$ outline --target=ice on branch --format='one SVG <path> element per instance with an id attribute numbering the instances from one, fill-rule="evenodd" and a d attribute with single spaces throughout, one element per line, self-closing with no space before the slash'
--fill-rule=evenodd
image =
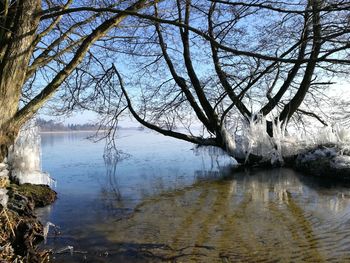
<path id="1" fill-rule="evenodd" d="M 283 142 L 285 139 L 285 128 L 283 124 L 278 121 L 272 123 L 272 129 L 274 132 L 273 137 L 270 137 L 267 133 L 267 119 L 263 116 L 255 115 L 248 121 L 243 121 L 242 128 L 242 132 L 238 140 L 239 140 L 238 147 L 239 151 L 245 154 L 246 160 L 248 159 L 250 154 L 263 157 L 263 158 L 271 160 L 272 164 L 279 162 L 283 163 Z"/>
<path id="2" fill-rule="evenodd" d="M 293 127 L 286 130 L 286 124 L 281 122 L 273 116 L 270 116 L 269 120 L 264 116 L 258 115 L 253 115 L 249 121 L 243 120 L 240 123 L 234 130 L 240 130 L 235 135 L 224 128 L 222 132 L 223 141 L 226 146 L 226 153 L 236 158 L 249 160 L 250 155 L 261 157 L 263 161 L 270 161 L 272 165 L 277 164 L 283 164 L 286 157 L 296 156 L 302 153 L 307 162 L 313 158 L 320 158 L 322 154 L 328 154 L 332 159 L 336 155 L 342 155 L 345 151 L 349 156 L 350 148 L 350 131 L 337 125 L 332 125 L 316 128 L 310 128 L 307 130 L 300 130 Z M 339 167 L 344 167 L 350 163 L 348 159 L 344 160 L 345 157 L 339 157 L 337 161 L 332 165 Z M 307 154 L 304 153 L 322 146 L 332 147 L 335 152 L 331 155 L 325 150 L 313 151 Z M 267 132 L 267 124 L 269 121 L 272 126 L 273 136 L 269 136 Z"/>

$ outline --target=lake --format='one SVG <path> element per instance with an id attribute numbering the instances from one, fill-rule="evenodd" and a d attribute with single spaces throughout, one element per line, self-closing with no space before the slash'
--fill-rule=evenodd
<path id="1" fill-rule="evenodd" d="M 95 143 L 86 139 L 89 133 L 54 133 L 42 134 L 42 166 L 57 182 L 58 199 L 53 205 L 36 210 L 43 223 L 50 221 L 60 229 L 50 230 L 45 248 L 52 249 L 54 262 L 242 262 L 350 262 L 350 187 L 344 184 L 311 178 L 289 169 L 254 170 L 234 172 L 226 165 L 231 161 L 222 156 L 196 150 L 193 145 L 147 131 L 133 130 L 121 130 L 118 134 L 117 143 L 118 149 L 129 155 L 122 161 L 106 161 L 103 157 L 105 145 L 103 141 Z"/>

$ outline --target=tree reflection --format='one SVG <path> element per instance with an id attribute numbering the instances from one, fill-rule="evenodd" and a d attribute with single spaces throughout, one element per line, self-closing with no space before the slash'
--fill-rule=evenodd
<path id="1" fill-rule="evenodd" d="M 160 258 L 175 258 L 181 249 L 181 256 L 185 255 L 183 260 L 214 261 L 220 260 L 254 262 L 258 260 L 262 262 L 274 260 L 287 262 L 292 261 L 324 262 L 328 260 L 346 260 L 350 258 L 349 238 L 350 234 L 348 219 L 340 216 L 337 211 L 333 209 L 333 205 L 322 211 L 318 211 L 319 204 L 328 205 L 327 197 L 303 185 L 298 177 L 292 170 L 282 169 L 261 172 L 243 173 L 232 174 L 231 177 L 219 178 L 215 180 L 200 180 L 188 187 L 162 193 L 145 199 L 139 204 L 131 215 L 115 224 L 102 225 L 109 241 L 120 243 L 160 243 L 172 247 L 173 250 L 150 249 L 149 253 Z M 211 250 L 203 249 L 203 246 L 211 246 Z"/>
<path id="2" fill-rule="evenodd" d="M 131 209 L 125 207 L 118 177 L 118 164 L 122 161 L 130 157 L 131 156 L 123 152 L 119 151 L 115 148 L 106 148 L 103 157 L 105 166 L 106 174 L 106 180 L 104 185 L 101 189 L 102 198 L 106 207 L 106 212 L 113 216 L 123 217 L 127 213 L 131 211 Z"/>
<path id="3" fill-rule="evenodd" d="M 112 156 L 104 155 L 104 161 L 106 169 L 106 175 L 108 182 L 109 192 L 114 195 L 115 199 L 116 200 L 120 201 L 122 198 L 121 192 L 118 184 L 117 173 L 117 165 L 120 160 L 120 155 L 114 156 Z"/>

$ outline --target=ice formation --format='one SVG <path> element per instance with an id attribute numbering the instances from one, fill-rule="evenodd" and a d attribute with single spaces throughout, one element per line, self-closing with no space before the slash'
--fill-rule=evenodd
<path id="1" fill-rule="evenodd" d="M 205 170 L 209 169 L 210 171 L 221 170 L 222 170 L 228 167 L 234 166 L 238 164 L 236 160 L 226 152 L 220 148 L 212 146 L 198 146 L 192 149 L 194 153 L 198 156 L 202 156 L 203 166 L 203 170 Z M 209 158 L 210 162 L 206 162 Z"/>
<path id="2" fill-rule="evenodd" d="M 27 183 L 36 184 L 40 184 L 52 186 L 55 181 L 50 177 L 48 173 L 41 171 L 41 142 L 39 132 L 34 120 L 31 120 L 22 128 L 17 139 L 14 144 L 9 151 L 9 156 L 8 160 L 11 167 L 11 176 L 17 180 L 21 184 Z"/>
<path id="3" fill-rule="evenodd" d="M 267 128 L 267 121 L 265 117 L 257 115 L 255 115 L 248 121 L 243 121 L 242 133 L 239 140 L 240 142 L 238 148 L 245 154 L 246 160 L 248 159 L 250 154 L 252 154 L 263 157 L 270 160 L 272 164 L 278 162 L 283 163 L 283 142 L 285 139 L 285 127 L 279 121 L 273 122 L 272 126 L 274 132 L 274 136 L 270 137 L 266 132 Z"/>
<path id="4" fill-rule="evenodd" d="M 226 149 L 226 150 L 229 154 L 233 154 L 236 148 L 235 138 L 234 138 L 233 134 L 230 134 L 225 127 L 222 127 L 221 131 L 221 135 L 225 145 Z"/>
<path id="5" fill-rule="evenodd" d="M 9 182 L 9 172 L 7 163 L 7 159 L 5 158 L 1 164 L 0 162 L 0 204 L 3 208 L 7 206 L 8 198 L 6 187 L 8 186 Z"/>
<path id="6" fill-rule="evenodd" d="M 316 130 L 315 134 L 313 134 L 309 135 L 307 139 L 312 140 L 316 144 L 328 144 L 347 145 L 350 143 L 350 134 L 349 130 L 344 128 L 337 125 L 332 125 L 334 126 L 328 125 L 330 126 L 323 127 Z"/>
<path id="7" fill-rule="evenodd" d="M 3 188 L 0 188 L 0 204 L 2 207 L 6 207 L 7 205 L 8 199 L 7 190 Z"/>
<path id="8" fill-rule="evenodd" d="M 56 227 L 56 225 L 50 222 L 47 222 L 43 230 L 44 241 L 45 245 L 47 241 L 47 237 L 49 232 L 50 227 Z"/>
<path id="9" fill-rule="evenodd" d="M 248 121 L 242 121 L 242 127 L 241 132 L 234 137 L 229 135 L 225 129 L 223 137 L 233 139 L 225 143 L 230 145 L 231 152 L 234 147 L 233 156 L 241 158 L 243 154 L 247 160 L 251 154 L 263 157 L 266 160 L 270 160 L 272 164 L 278 162 L 283 164 L 283 157 L 296 155 L 303 152 L 308 149 L 311 149 L 320 145 L 335 145 L 338 150 L 340 149 L 340 153 L 335 153 L 331 156 L 334 157 L 334 154 L 342 155 L 344 150 L 350 151 L 350 131 L 336 125 L 331 125 L 320 128 L 311 128 L 307 131 L 291 130 L 286 134 L 286 125 L 278 121 L 272 123 L 273 137 L 269 136 L 266 131 L 267 119 L 265 116 L 255 115 Z M 309 155 L 305 155 L 305 158 L 315 158 L 322 157 L 317 155 L 327 154 L 327 150 L 318 150 Z M 350 168 L 350 162 L 342 160 L 345 158 L 340 158 L 338 164 L 343 167 L 348 164 Z M 270 119 L 278 119 L 273 116 Z M 230 142 L 235 139 L 235 142 Z"/>
<path id="10" fill-rule="evenodd" d="M 69 251 L 69 252 L 72 256 L 74 252 L 74 247 L 72 246 L 66 246 L 56 251 L 57 254 L 61 254 L 67 252 L 65 251 Z"/>

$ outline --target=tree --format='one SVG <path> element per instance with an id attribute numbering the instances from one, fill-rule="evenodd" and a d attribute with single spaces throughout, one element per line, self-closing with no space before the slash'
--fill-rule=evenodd
<path id="1" fill-rule="evenodd" d="M 125 1 L 79 1 L 67 0 L 67 2 L 46 0 L 42 2 L 41 0 L 1 0 L 0 5 L 0 103 L 1 107 L 0 114 L 0 162 L 6 155 L 8 146 L 13 143 L 21 126 L 37 112 L 44 104 L 72 74 L 83 64 L 87 65 L 87 56 L 95 46 L 109 38 L 108 33 L 118 28 L 128 16 L 128 12 L 135 12 L 147 7 L 154 2 L 145 0 Z M 115 13 L 100 12 L 94 15 L 84 9 L 95 7 L 115 8 Z"/>
<path id="2" fill-rule="evenodd" d="M 128 108 L 137 121 L 143 125 L 160 133 L 200 145 L 211 145 L 221 148 L 239 160 L 244 161 L 242 154 L 237 152 L 229 130 L 232 125 L 237 123 L 237 115 L 246 122 L 253 121 L 260 117 L 269 119 L 267 132 L 273 137 L 273 128 L 279 122 L 284 127 L 293 122 L 299 122 L 303 116 L 312 117 L 326 126 L 325 116 L 317 115 L 317 105 L 328 99 L 324 91 L 335 78 L 341 78 L 349 70 L 349 15 L 350 5 L 348 1 L 326 1 L 320 0 L 298 1 L 215 1 L 166 1 L 154 6 L 153 14 L 136 16 L 143 20 L 142 30 L 134 32 L 134 39 L 124 50 L 127 61 L 135 60 L 132 66 L 136 69 L 132 74 L 122 65 L 126 73 L 124 78 L 115 65 L 105 70 L 101 77 L 102 81 L 116 87 L 120 85 L 122 94 L 116 89 L 111 99 L 114 103 L 116 115 Z M 191 125 L 200 123 L 203 127 L 204 133 L 196 133 Z M 174 126 L 182 126 L 188 131 L 182 132 Z M 127 91 L 138 86 L 140 91 Z M 116 103 L 125 97 L 125 104 Z"/>
<path id="3" fill-rule="evenodd" d="M 262 116 L 268 118 L 269 127 L 273 127 L 276 122 L 290 123 L 304 116 L 310 116 L 324 123 L 323 117 L 317 114 L 315 108 L 307 109 L 309 100 L 314 100 L 318 103 L 325 98 L 320 95 L 332 79 L 348 72 L 349 58 L 349 2 L 340 0 L 270 1 L 229 1 L 223 0 L 201 1 L 197 0 L 131 1 L 78 1 L 68 0 L 65 4 L 58 1 L 1 1 L 0 90 L 1 94 L 0 131 L 1 159 L 5 156 L 7 148 L 13 141 L 23 123 L 34 115 L 56 91 L 60 110 L 92 109 L 102 115 L 105 123 L 116 127 L 118 117 L 128 110 L 143 125 L 160 133 L 197 144 L 219 147 L 239 158 L 229 128 L 240 118 L 247 122 Z M 202 133 L 192 129 L 193 124 L 202 124 Z M 176 130 L 176 126 L 182 125 L 187 131 Z M 268 129 L 269 134 L 273 137 L 273 129 Z"/>

